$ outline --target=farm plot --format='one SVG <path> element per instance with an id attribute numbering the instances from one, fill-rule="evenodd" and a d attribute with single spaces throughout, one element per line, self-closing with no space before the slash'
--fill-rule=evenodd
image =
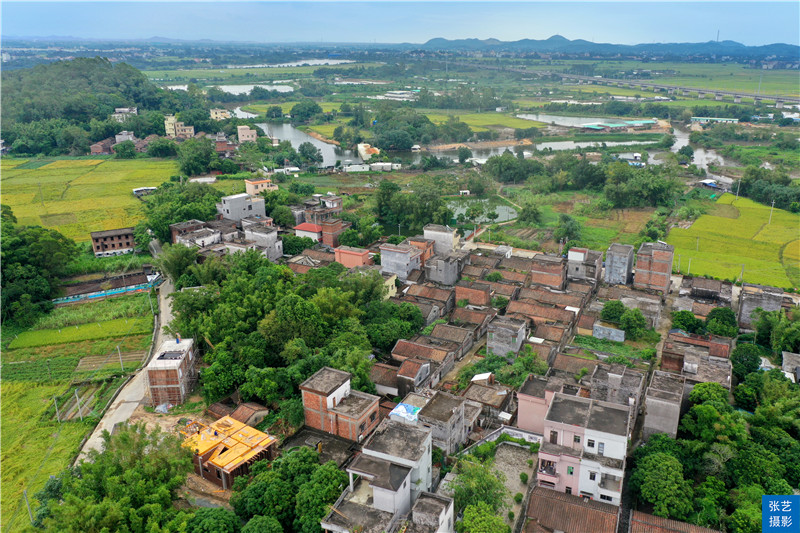
<path id="1" fill-rule="evenodd" d="M 737 279 L 744 268 L 744 281 L 786 288 L 800 286 L 800 244 L 797 240 L 800 216 L 776 208 L 769 224 L 770 208 L 747 199 L 725 194 L 718 200 L 718 204 L 727 205 L 736 210 L 736 215 L 729 209 L 723 212 L 725 216 L 703 215 L 688 229 L 675 228 L 670 231 L 667 242 L 675 246 L 675 269 L 687 274 L 691 259 L 691 273 L 725 279 Z"/>
<path id="2" fill-rule="evenodd" d="M 21 491 L 27 490 L 30 503 L 35 512 L 36 502 L 33 497 L 49 477 L 64 469 L 75 455 L 82 440 L 93 427 L 104 408 L 127 375 L 138 368 L 147 354 L 151 339 L 153 321 L 146 294 L 58 308 L 15 338 L 10 334 L 3 341 L 0 393 L 2 453 L 0 463 L 3 473 L 0 486 L 3 496 L 0 510 L 3 531 L 23 531 L 30 525 Z"/>
<path id="3" fill-rule="evenodd" d="M 132 195 L 132 188 L 147 186 L 158 186 L 178 171 L 175 161 L 148 159 L 123 160 L 79 159 L 43 160 L 31 161 L 3 159 L 2 173 L 3 203 L 10 206 L 21 224 L 38 225 L 59 230 L 66 236 L 79 241 L 88 241 L 90 232 L 135 225 L 141 218 L 141 202 Z"/>

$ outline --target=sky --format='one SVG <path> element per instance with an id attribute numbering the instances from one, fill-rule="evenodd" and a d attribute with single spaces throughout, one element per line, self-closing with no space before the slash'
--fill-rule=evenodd
<path id="1" fill-rule="evenodd" d="M 800 3 L 795 0 L 783 2 L 653 2 L 645 0 L 634 2 L 456 2 L 392 2 L 380 0 L 369 2 L 234 2 L 230 1 L 128 2 L 44 2 L 3 0 L 0 7 L 2 37 L 61 36 L 97 39 L 141 39 L 156 36 L 187 40 L 279 42 L 335 42 L 422 43 L 434 37 L 515 40 L 526 38 L 542 40 L 558 33 L 567 38 L 619 44 L 663 42 L 704 42 L 717 39 L 738 41 L 749 46 L 776 43 L 800 44 Z"/>

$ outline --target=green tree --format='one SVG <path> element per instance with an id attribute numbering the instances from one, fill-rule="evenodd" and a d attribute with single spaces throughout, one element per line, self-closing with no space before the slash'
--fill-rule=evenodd
<path id="1" fill-rule="evenodd" d="M 323 157 L 321 151 L 316 146 L 309 142 L 303 142 L 298 148 L 298 152 L 301 157 L 306 163 L 311 164 L 315 164 L 319 163 L 323 161 Z"/>
<path id="2" fill-rule="evenodd" d="M 348 481 L 348 475 L 341 471 L 332 460 L 315 470 L 308 482 L 299 487 L 296 498 L 296 518 L 294 524 L 295 530 L 301 533 L 319 533 L 321 520 L 328 514 L 330 505 L 338 498 Z"/>
<path id="3" fill-rule="evenodd" d="M 507 507 L 508 491 L 504 485 L 505 477 L 502 473 L 492 468 L 490 464 L 483 464 L 464 458 L 459 462 L 456 478 L 450 483 L 449 488 L 454 492 L 455 506 L 458 511 L 463 510 L 470 506 L 476 506 L 483 502 L 495 514 Z"/>
<path id="4" fill-rule="evenodd" d="M 693 491 L 691 485 L 683 476 L 683 465 L 673 456 L 665 453 L 657 452 L 649 455 L 637 463 L 631 478 L 632 489 L 639 501 L 653 505 L 653 515 L 680 520 L 685 520 L 692 511 L 692 505 Z"/>
<path id="5" fill-rule="evenodd" d="M 281 107 L 276 105 L 277 106 L 272 106 L 268 107 L 265 113 L 266 118 L 271 119 L 283 118 L 283 112 Z"/>
<path id="6" fill-rule="evenodd" d="M 283 533 L 284 530 L 280 522 L 271 516 L 253 516 L 241 529 L 241 533 Z"/>
<path id="7" fill-rule="evenodd" d="M 620 316 L 620 324 L 628 337 L 634 340 L 640 337 L 644 332 L 647 325 L 647 320 L 638 308 L 636 309 L 628 309 Z"/>
<path id="8" fill-rule="evenodd" d="M 322 108 L 317 103 L 312 100 L 303 100 L 292 107 L 290 113 L 294 122 L 306 122 L 312 118 L 315 115 L 322 113 Z"/>
<path id="9" fill-rule="evenodd" d="M 469 159 L 473 157 L 472 151 L 468 147 L 464 146 L 460 146 L 457 151 L 457 155 L 459 163 L 463 164 Z"/>
<path id="10" fill-rule="evenodd" d="M 518 221 L 533 224 L 538 224 L 541 220 L 541 211 L 539 207 L 536 203 L 532 202 L 526 202 L 523 206 L 521 210 L 518 215 Z"/>
<path id="11" fill-rule="evenodd" d="M 743 381 L 747 375 L 758 370 L 761 364 L 761 351 L 758 346 L 751 344 L 739 344 L 731 353 L 730 361 L 733 367 L 733 373 L 738 381 Z"/>
<path id="12" fill-rule="evenodd" d="M 610 300 L 604 304 L 601 314 L 602 319 L 614 322 L 618 322 L 626 310 L 626 308 L 622 302 L 618 300 Z"/>
<path id="13" fill-rule="evenodd" d="M 191 138 L 182 142 L 178 148 L 178 162 L 181 172 L 190 176 L 201 174 L 208 172 L 211 163 L 218 160 L 215 150 L 214 145 L 210 139 L 206 138 Z"/>
<path id="14" fill-rule="evenodd" d="M 147 154 L 152 157 L 157 157 L 161 158 L 168 157 L 173 157 L 177 155 L 177 147 L 174 141 L 166 138 L 157 138 L 147 146 Z"/>
<path id="15" fill-rule="evenodd" d="M 136 157 L 136 151 L 134 141 L 127 140 L 117 144 L 113 148 L 113 150 L 117 159 L 132 159 Z"/>
<path id="16" fill-rule="evenodd" d="M 721 384 L 710 382 L 696 384 L 692 389 L 689 395 L 689 401 L 691 405 L 695 405 L 708 402 L 715 402 L 724 405 L 728 404 L 728 391 Z"/>
<path id="17" fill-rule="evenodd" d="M 273 223 L 284 228 L 290 228 L 294 227 L 295 223 L 295 218 L 290 208 L 286 206 L 276 206 L 270 215 L 273 219 Z"/>
<path id="18" fill-rule="evenodd" d="M 282 237 L 284 254 L 291 255 L 296 255 L 302 253 L 303 250 L 313 247 L 314 241 L 308 237 L 300 237 L 293 235 L 285 235 Z"/>
<path id="19" fill-rule="evenodd" d="M 239 520 L 233 512 L 223 508 L 200 508 L 195 511 L 193 517 L 188 523 L 189 531 L 200 533 L 237 533 L 241 530 Z"/>
<path id="20" fill-rule="evenodd" d="M 672 311 L 672 328 L 680 329 L 689 333 L 702 333 L 704 329 L 704 326 L 702 321 L 696 318 L 692 312 L 687 310 L 681 311 Z"/>
<path id="21" fill-rule="evenodd" d="M 184 275 L 191 265 L 195 264 L 197 259 L 197 249 L 188 247 L 179 243 L 174 245 L 166 244 L 162 247 L 162 252 L 154 261 L 158 269 L 175 282 L 176 282 Z"/>
<path id="22" fill-rule="evenodd" d="M 569 241 L 579 240 L 581 236 L 581 227 L 579 222 L 569 215 L 563 213 L 559 215 L 559 219 L 553 234 L 554 239 L 558 241 L 564 240 Z"/>
<path id="23" fill-rule="evenodd" d="M 464 511 L 464 516 L 462 521 L 456 524 L 456 528 L 459 533 L 510 533 L 511 529 L 497 513 L 488 505 L 484 501 L 480 501 L 476 504 L 467 506 Z"/>
<path id="24" fill-rule="evenodd" d="M 486 276 L 486 281 L 495 282 L 497 282 L 502 281 L 503 277 L 501 273 L 499 272 L 493 272 Z"/>
<path id="25" fill-rule="evenodd" d="M 727 444 L 737 444 L 743 442 L 747 437 L 745 424 L 740 414 L 732 410 L 728 404 L 721 404 L 717 402 L 705 402 L 692 407 L 682 419 L 680 428 L 694 438 L 710 444 L 716 442 Z"/>

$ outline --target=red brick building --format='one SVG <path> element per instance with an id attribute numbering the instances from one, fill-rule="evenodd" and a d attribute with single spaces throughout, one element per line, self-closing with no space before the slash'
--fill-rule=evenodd
<path id="1" fill-rule="evenodd" d="M 322 229 L 322 242 L 330 247 L 335 248 L 339 246 L 339 235 L 351 227 L 351 223 L 342 220 L 342 219 L 330 217 L 319 222 Z"/>
<path id="2" fill-rule="evenodd" d="M 662 243 L 645 242 L 641 245 L 637 255 L 637 259 L 633 285 L 635 289 L 649 289 L 658 291 L 665 295 L 669 290 L 674 256 L 674 246 Z"/>
<path id="3" fill-rule="evenodd" d="M 542 254 L 538 254 L 532 259 L 531 274 L 531 283 L 551 287 L 558 290 L 563 290 L 567 282 L 567 265 L 565 259 L 559 256 L 553 256 Z"/>
<path id="4" fill-rule="evenodd" d="M 328 367 L 324 367 L 300 385 L 302 395 L 306 425 L 338 436 L 346 439 L 360 442 L 370 434 L 379 423 L 379 397 L 350 389 L 350 373 Z"/>
<path id="5" fill-rule="evenodd" d="M 420 268 L 424 270 L 425 262 L 434 255 L 434 241 L 430 239 L 427 239 L 421 236 L 416 236 L 407 238 L 408 244 L 420 250 L 423 253 L 420 257 Z"/>
<path id="6" fill-rule="evenodd" d="M 193 382 L 196 377 L 194 343 L 192 339 L 177 339 L 163 342 L 158 352 L 151 360 L 146 368 L 146 377 L 151 405 L 155 406 L 166 403 L 177 405 L 183 403 L 190 393 Z"/>
<path id="7" fill-rule="evenodd" d="M 134 231 L 133 227 L 124 228 L 95 232 L 91 232 L 91 237 L 93 250 L 96 257 L 101 257 L 119 255 L 133 252 L 135 248 Z"/>

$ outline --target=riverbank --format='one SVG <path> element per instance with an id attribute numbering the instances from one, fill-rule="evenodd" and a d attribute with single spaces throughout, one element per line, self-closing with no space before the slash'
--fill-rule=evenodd
<path id="1" fill-rule="evenodd" d="M 521 146 L 530 145 L 534 143 L 529 139 L 524 139 L 522 140 L 508 140 L 482 141 L 458 143 L 453 143 L 433 145 L 425 147 L 427 150 L 433 152 L 456 150 L 462 147 L 466 147 L 472 150 L 479 149 L 486 149 Z"/>
<path id="2" fill-rule="evenodd" d="M 321 134 L 309 128 L 310 127 L 303 126 L 303 127 L 296 128 L 302 131 L 311 137 L 322 142 L 336 146 L 340 146 L 340 143 Z"/>

